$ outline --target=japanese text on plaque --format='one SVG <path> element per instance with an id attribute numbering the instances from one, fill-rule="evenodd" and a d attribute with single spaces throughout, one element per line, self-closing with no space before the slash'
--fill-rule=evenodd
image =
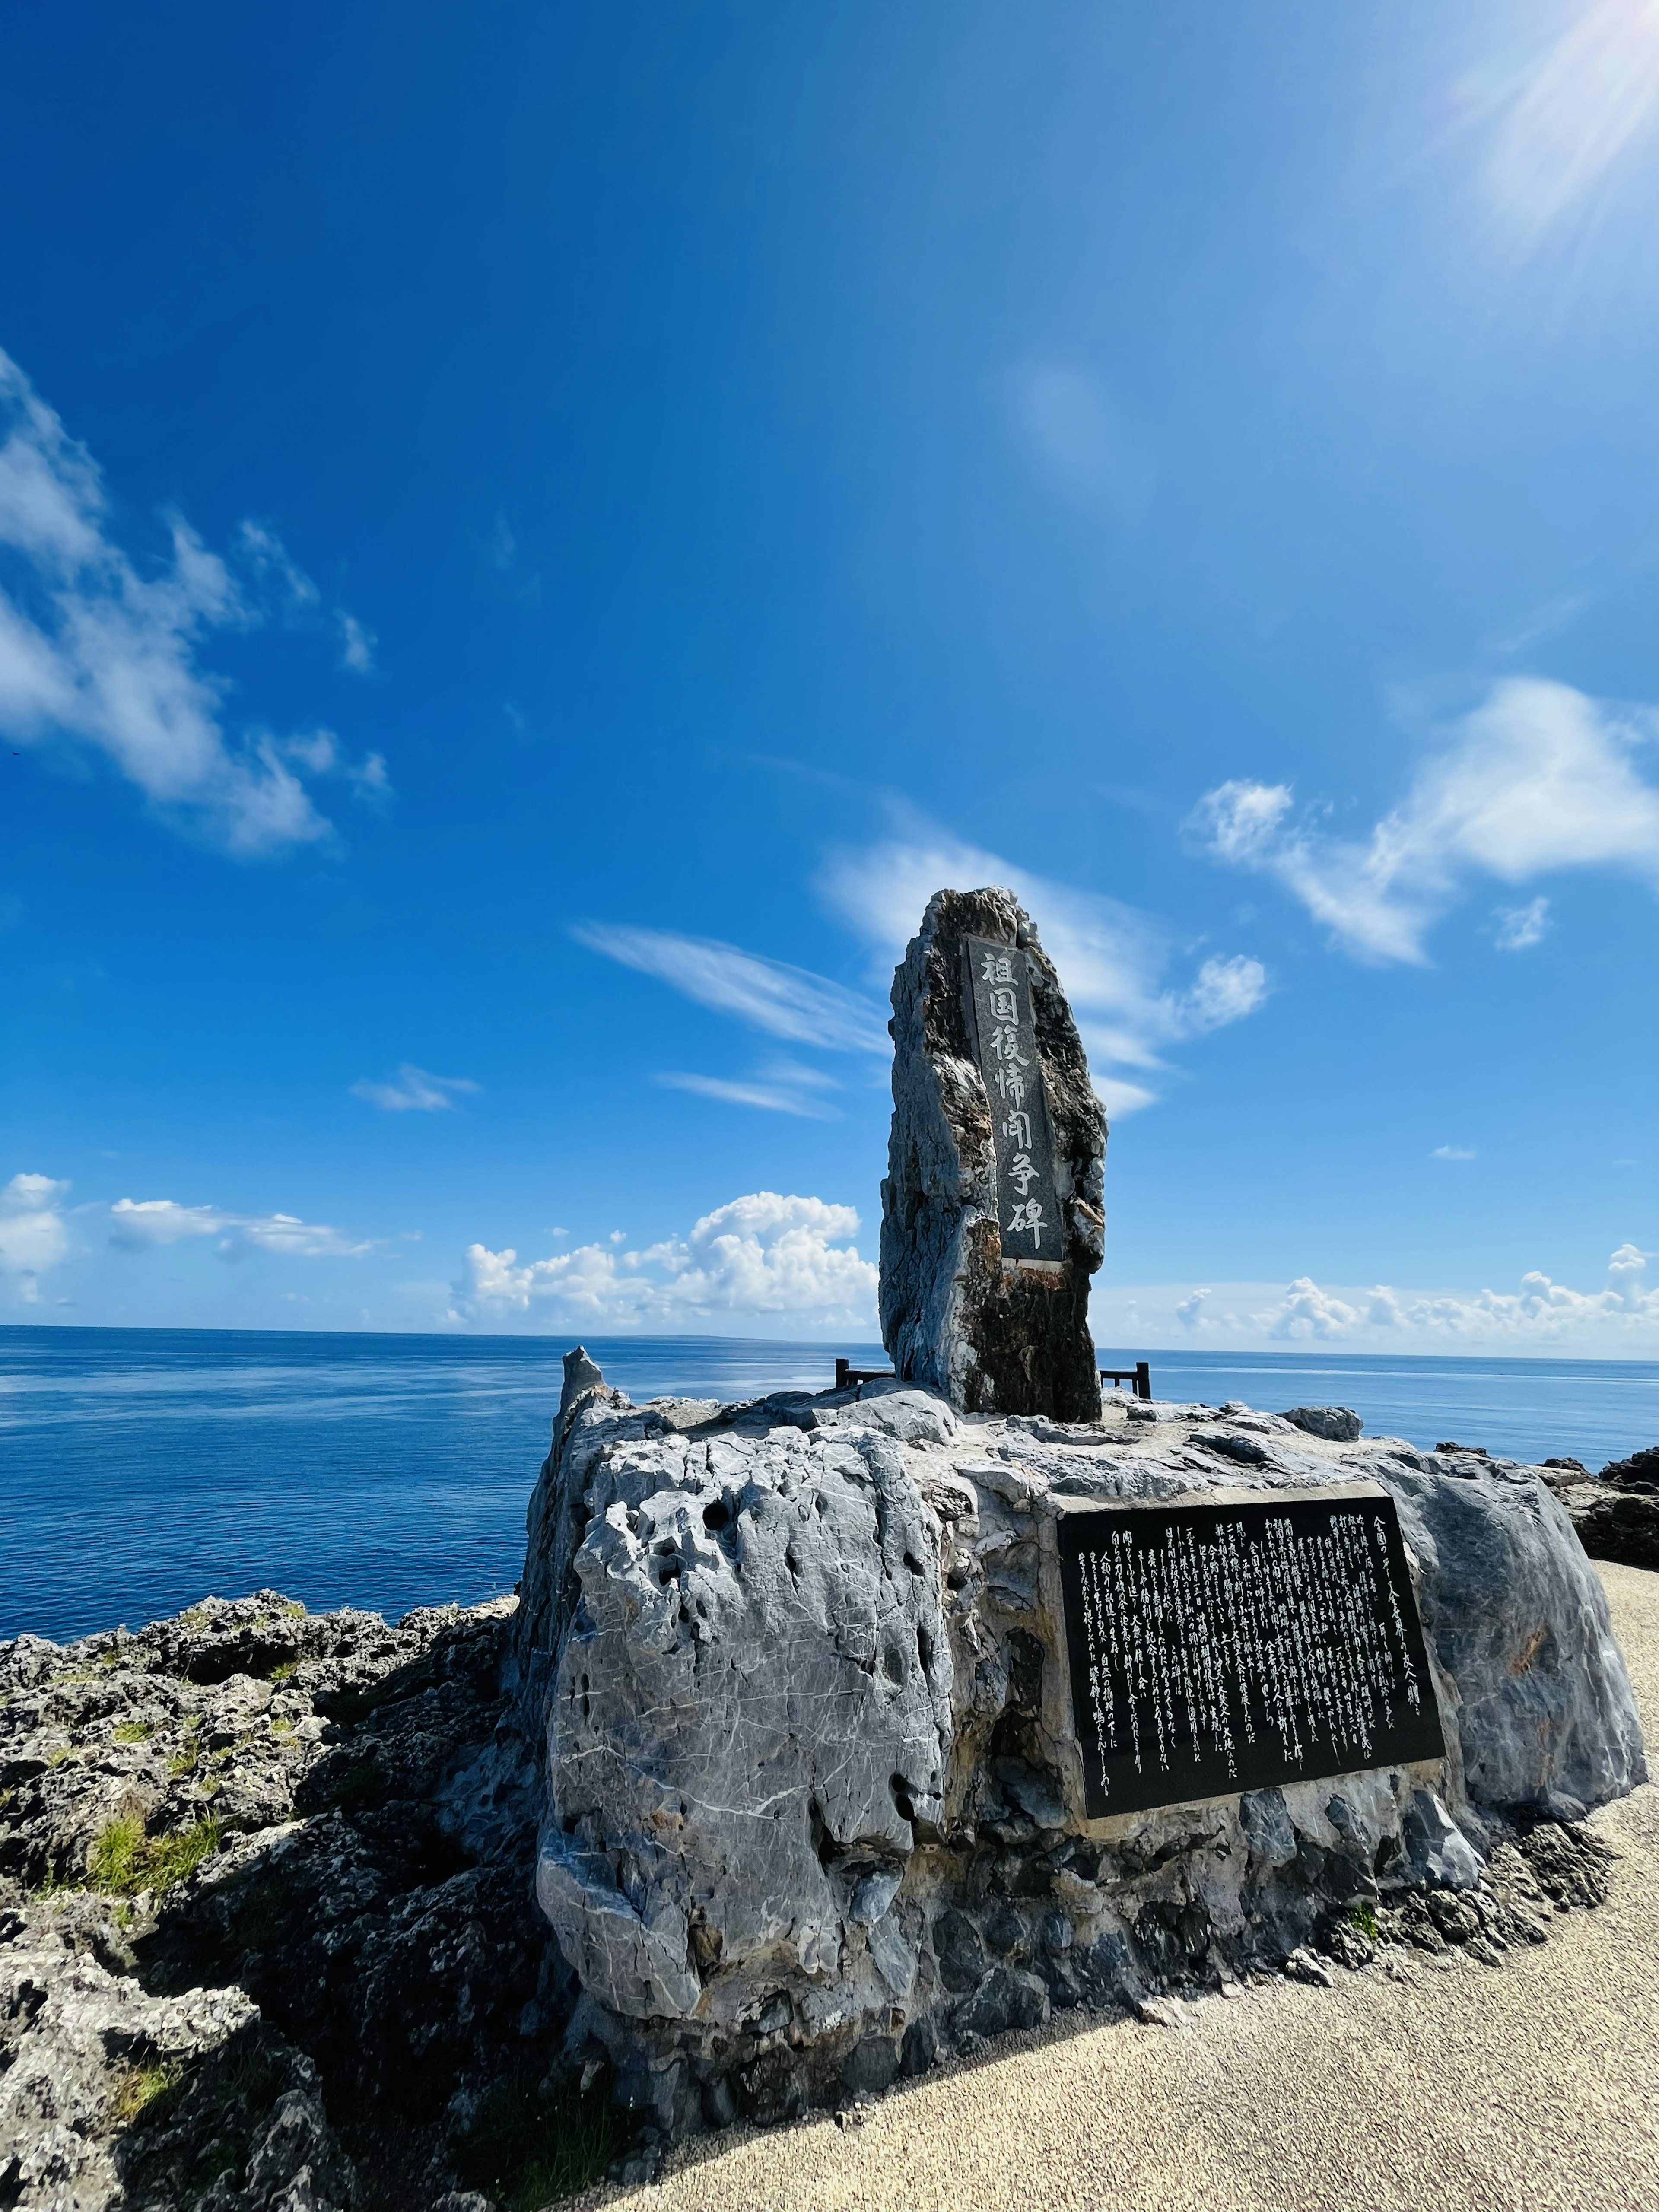
<path id="1" fill-rule="evenodd" d="M 1061 1571 L 1073 1705 L 1091 1817 L 1443 1755 L 1438 1713 L 1392 1500 L 1380 1498 L 1298 1502 L 1283 1496 L 1218 1506 L 1152 1507 L 1066 1515 L 1060 1526 Z"/>

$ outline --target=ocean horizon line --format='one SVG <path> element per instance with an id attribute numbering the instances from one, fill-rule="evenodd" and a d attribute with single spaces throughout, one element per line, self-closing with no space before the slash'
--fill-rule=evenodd
<path id="1" fill-rule="evenodd" d="M 0 1322 L 0 1338 L 61 1336 L 281 1339 L 285 1340 L 411 1341 L 425 1345 L 583 1346 L 612 1345 L 621 1347 L 678 1345 L 886 1355 L 878 1338 L 842 1335 L 792 1337 L 703 1331 L 501 1331 L 368 1328 L 308 1328 L 281 1327 L 242 1328 L 205 1324 Z M 1625 1369 L 1659 1373 L 1659 1361 L 1618 1352 L 1568 1354 L 1481 1345 L 1457 1352 L 1420 1350 L 1393 1352 L 1297 1344 L 1273 1347 L 1242 1346 L 1096 1342 L 1097 1355 L 1103 1358 L 1118 1348 L 1149 1360 L 1212 1366 L 1218 1359 L 1356 1364 L 1366 1367 L 1433 1363 Z"/>

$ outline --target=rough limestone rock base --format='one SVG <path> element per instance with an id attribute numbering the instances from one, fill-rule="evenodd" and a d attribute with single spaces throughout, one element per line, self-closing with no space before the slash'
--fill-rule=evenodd
<path id="1" fill-rule="evenodd" d="M 1070 1008 L 1030 919 L 1006 890 L 937 893 L 893 980 L 894 1109 L 883 1196 L 880 1309 L 883 1339 L 898 1375 L 937 1390 L 955 1407 L 1091 1421 L 1097 1413 L 1100 1384 L 1087 1320 L 1089 1279 L 1103 1258 L 1103 1161 L 1107 1128 Z M 963 939 L 969 934 L 1023 949 L 1027 955 L 1036 1042 L 1053 1137 L 1062 1269 L 1053 1276 L 1011 1272 L 1003 1266 L 990 1104 L 969 1035 L 963 995 Z"/>
<path id="2" fill-rule="evenodd" d="M 940 1395 L 896 1384 L 732 1407 L 667 1399 L 636 1409 L 574 1354 L 554 1444 L 532 1503 L 517 1650 L 525 1734 L 545 1737 L 547 1793 L 536 1893 L 583 1990 L 566 2039 L 567 2063 L 611 2069 L 619 2095 L 665 2133 L 842 2100 L 1061 2008 L 1129 2006 L 1324 1955 L 1361 1966 L 1377 1941 L 1469 1943 L 1481 1957 L 1541 1938 L 1545 1899 L 1604 1880 L 1595 1845 L 1571 1824 L 1646 1778 L 1641 1732 L 1601 1587 L 1560 1505 L 1531 1468 L 1310 1433 L 1306 1419 L 1109 1400 L 1098 1426 L 958 1414 Z M 1370 1479 L 1396 1498 L 1447 1729 L 1449 1755 L 1434 1773 L 1389 1770 L 1121 1818 L 1103 1838 L 1066 1813 L 1060 1640 L 1039 1572 L 1039 1530 L 1060 1498 L 1171 1498 L 1194 1490 L 1285 1488 Z"/>
<path id="3" fill-rule="evenodd" d="M 468 2136 L 496 2084 L 513 2081 L 538 2045 L 556 2048 L 572 2002 L 571 1978 L 532 1902 L 537 1780 L 501 1682 L 512 1603 L 418 1612 L 394 1626 L 365 1612 L 311 1617 L 269 1590 L 236 1601 L 208 1601 L 179 1618 L 62 1647 L 29 1635 L 0 1645 L 0 2205 L 63 2212 L 426 2212 L 469 2178 Z"/>
<path id="4" fill-rule="evenodd" d="M 1589 1555 L 1650 1570 L 1659 1570 L 1659 1447 L 1653 1447 L 1606 1467 L 1595 1476 L 1577 1462 L 1556 1462 L 1544 1473 L 1568 1513 Z"/>

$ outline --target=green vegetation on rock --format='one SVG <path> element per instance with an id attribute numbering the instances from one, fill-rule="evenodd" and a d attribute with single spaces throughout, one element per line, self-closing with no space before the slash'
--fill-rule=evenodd
<path id="1" fill-rule="evenodd" d="M 131 1811 L 116 1816 L 102 1828 L 93 1847 L 89 1871 L 94 1887 L 118 1894 L 131 1894 L 146 1888 L 162 1894 L 188 1876 L 219 1844 L 223 1824 L 213 1820 L 200 1820 L 185 1831 L 153 1838 L 147 1837 L 142 1815 Z"/>
<path id="2" fill-rule="evenodd" d="M 552 2094 L 526 2075 L 498 2083 L 485 2100 L 465 2146 L 465 2169 L 469 2184 L 494 2199 L 507 2212 L 530 2212 L 592 2185 L 625 2148 L 629 2131 L 627 2121 L 611 2105 L 598 2099 Z"/>
<path id="3" fill-rule="evenodd" d="M 157 2063 L 131 2066 L 118 2081 L 112 2102 L 112 2116 L 119 2125 L 130 2125 L 173 2089 L 181 2078 L 181 2070 L 176 2064 Z"/>

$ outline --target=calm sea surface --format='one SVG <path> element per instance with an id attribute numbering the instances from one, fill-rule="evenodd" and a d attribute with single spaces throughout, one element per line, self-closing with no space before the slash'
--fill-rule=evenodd
<path id="1" fill-rule="evenodd" d="M 124 1621 L 134 1626 L 201 1598 L 272 1586 L 319 1610 L 350 1602 L 395 1616 L 416 1604 L 475 1601 L 511 1588 L 522 1566 L 524 1510 L 549 1437 L 568 1339 L 0 1328 L 0 1638 L 27 1630 L 62 1640 Z M 1276 1411 L 1302 1402 L 1351 1404 L 1372 1431 L 1401 1435 L 1423 1446 L 1451 1437 L 1528 1460 L 1568 1454 L 1594 1467 L 1659 1440 L 1659 1364 L 1390 1358 L 1305 1353 L 1229 1354 L 1150 1353 L 1157 1395 L 1217 1404 L 1234 1398 Z M 704 1338 L 589 1340 L 607 1378 L 641 1401 L 664 1391 L 730 1399 L 830 1384 L 836 1346 Z M 847 1346 L 856 1361 L 884 1364 L 878 1346 Z"/>

